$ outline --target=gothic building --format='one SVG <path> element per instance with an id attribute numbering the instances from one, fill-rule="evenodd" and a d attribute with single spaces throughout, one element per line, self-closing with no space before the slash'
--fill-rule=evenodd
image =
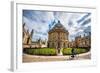
<path id="1" fill-rule="evenodd" d="M 25 22 L 23 25 L 23 37 L 22 41 L 23 39 L 23 44 L 31 44 L 32 42 L 32 41 L 33 29 L 29 34 L 29 30 L 26 30 L 25 27 Z"/>
<path id="2" fill-rule="evenodd" d="M 81 36 L 76 37 L 75 39 L 76 47 L 80 47 L 89 48 L 91 47 L 91 38 L 90 34 L 87 36 L 84 35 L 83 37 Z"/>
<path id="3" fill-rule="evenodd" d="M 76 46 L 76 42 L 74 41 L 69 41 L 69 48 L 75 48 Z"/>
<path id="4" fill-rule="evenodd" d="M 41 39 L 39 39 L 36 41 L 32 41 L 32 36 L 34 31 L 32 30 L 30 33 L 28 29 L 27 31 L 25 28 L 26 26 L 24 22 L 23 27 L 23 40 L 22 38 L 23 42 L 22 40 L 23 44 L 23 48 L 31 48 L 29 47 L 34 48 L 40 48 L 38 47 L 44 48 L 42 47 L 54 48 L 58 50 L 59 51 L 61 50 L 59 49 L 66 48 L 91 48 L 91 34 L 90 34 L 87 36 L 83 35 L 85 36 L 81 37 L 83 36 L 79 36 L 75 37 L 75 40 L 71 41 L 70 42 L 68 36 L 69 38 L 69 33 L 61 23 L 59 20 L 58 23 L 55 24 L 53 28 L 49 30 L 48 35 L 48 41 L 43 42 Z"/>
<path id="5" fill-rule="evenodd" d="M 23 42 L 22 40 L 23 44 L 23 48 L 36 48 L 47 47 L 46 41 L 44 42 L 39 38 L 38 40 L 34 41 L 32 41 L 33 31 L 34 33 L 33 29 L 30 33 L 28 29 L 25 29 L 25 25 L 26 26 L 24 22 L 23 27 L 23 40 L 22 38 Z"/>
<path id="6" fill-rule="evenodd" d="M 69 42 L 68 37 L 69 33 L 65 28 L 60 22 L 59 20 L 57 24 L 55 24 L 55 25 L 48 33 L 48 47 L 51 48 L 61 49 L 62 48 L 67 48 L 68 46 L 68 40 Z"/>

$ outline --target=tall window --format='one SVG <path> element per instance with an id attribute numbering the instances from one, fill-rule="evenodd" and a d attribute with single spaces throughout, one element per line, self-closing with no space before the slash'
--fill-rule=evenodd
<path id="1" fill-rule="evenodd" d="M 65 49 L 66 46 L 64 42 L 63 46 Z"/>

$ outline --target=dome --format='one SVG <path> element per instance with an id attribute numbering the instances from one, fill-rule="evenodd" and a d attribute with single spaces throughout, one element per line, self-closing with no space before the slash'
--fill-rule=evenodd
<path id="1" fill-rule="evenodd" d="M 61 31 L 60 30 L 64 32 L 68 32 L 65 27 L 61 24 L 61 23 L 58 19 L 58 23 L 54 24 L 56 25 L 48 32 L 53 32 L 53 31 L 57 30 Z"/>

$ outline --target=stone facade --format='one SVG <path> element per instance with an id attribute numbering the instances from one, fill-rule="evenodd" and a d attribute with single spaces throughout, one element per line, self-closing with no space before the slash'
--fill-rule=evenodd
<path id="1" fill-rule="evenodd" d="M 79 36 L 75 38 L 76 46 L 76 47 L 80 47 L 89 48 L 91 47 L 91 36 L 90 35 L 86 36 L 84 35 L 83 37 Z"/>
<path id="2" fill-rule="evenodd" d="M 68 41 L 69 43 L 68 38 L 69 33 L 60 22 L 59 20 L 57 24 L 55 24 L 55 25 L 48 33 L 48 47 L 51 48 L 61 49 L 62 48 L 67 48 L 68 46 Z"/>
<path id="3" fill-rule="evenodd" d="M 30 44 L 32 43 L 32 41 L 33 29 L 29 34 L 29 30 L 26 30 L 25 27 L 25 22 L 23 25 L 23 40 L 22 38 L 23 42 L 22 40 L 23 44 L 27 44 L 25 45 Z"/>
<path id="4" fill-rule="evenodd" d="M 74 41 L 70 41 L 69 44 L 69 48 L 75 48 L 76 46 L 76 42 Z"/>
<path id="5" fill-rule="evenodd" d="M 34 31 L 32 30 L 30 33 L 28 29 L 26 31 L 25 26 L 26 26 L 24 22 L 23 27 L 23 40 L 22 38 L 23 42 L 22 40 L 23 44 L 23 48 L 40 48 L 45 47 L 58 49 L 59 50 L 63 48 L 76 48 L 80 47 L 83 48 L 81 47 L 86 48 L 91 48 L 91 34 L 90 34 L 87 36 L 84 35 L 83 37 L 81 36 L 79 36 L 75 37 L 75 40 L 71 41 L 70 42 L 68 36 L 69 38 L 69 33 L 65 28 L 60 22 L 59 20 L 58 23 L 56 23 L 54 27 L 50 30 L 49 29 L 48 36 L 48 41 L 42 41 L 43 40 L 39 39 L 38 40 L 33 42 L 32 40 L 32 36 Z M 44 44 L 42 43 L 44 42 Z"/>
<path id="6" fill-rule="evenodd" d="M 70 42 L 68 38 L 69 34 L 69 33 L 60 22 L 59 20 L 57 24 L 55 24 L 55 25 L 48 33 L 48 47 L 51 48 L 61 49 L 62 48 L 78 48 L 76 47 L 85 48 L 90 48 L 91 46 L 91 35 L 90 34 L 87 36 L 84 35 L 83 37 L 81 36 L 79 36 L 75 37 L 75 40 L 71 41 Z"/>
<path id="7" fill-rule="evenodd" d="M 47 47 L 47 41 L 45 39 L 45 42 L 40 39 L 40 38 L 36 41 L 32 41 L 33 31 L 34 33 L 33 29 L 29 34 L 29 30 L 24 28 L 26 27 L 24 26 L 26 26 L 24 22 L 23 27 L 23 42 L 22 40 L 23 44 L 23 48 L 40 48 Z M 44 43 L 43 44 L 43 42 L 44 42 Z"/>

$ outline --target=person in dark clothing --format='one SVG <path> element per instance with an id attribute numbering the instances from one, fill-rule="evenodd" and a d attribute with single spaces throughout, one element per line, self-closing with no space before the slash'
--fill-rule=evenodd
<path id="1" fill-rule="evenodd" d="M 71 53 L 72 53 L 71 57 L 74 58 L 75 57 L 75 53 L 74 48 L 72 48 Z"/>

